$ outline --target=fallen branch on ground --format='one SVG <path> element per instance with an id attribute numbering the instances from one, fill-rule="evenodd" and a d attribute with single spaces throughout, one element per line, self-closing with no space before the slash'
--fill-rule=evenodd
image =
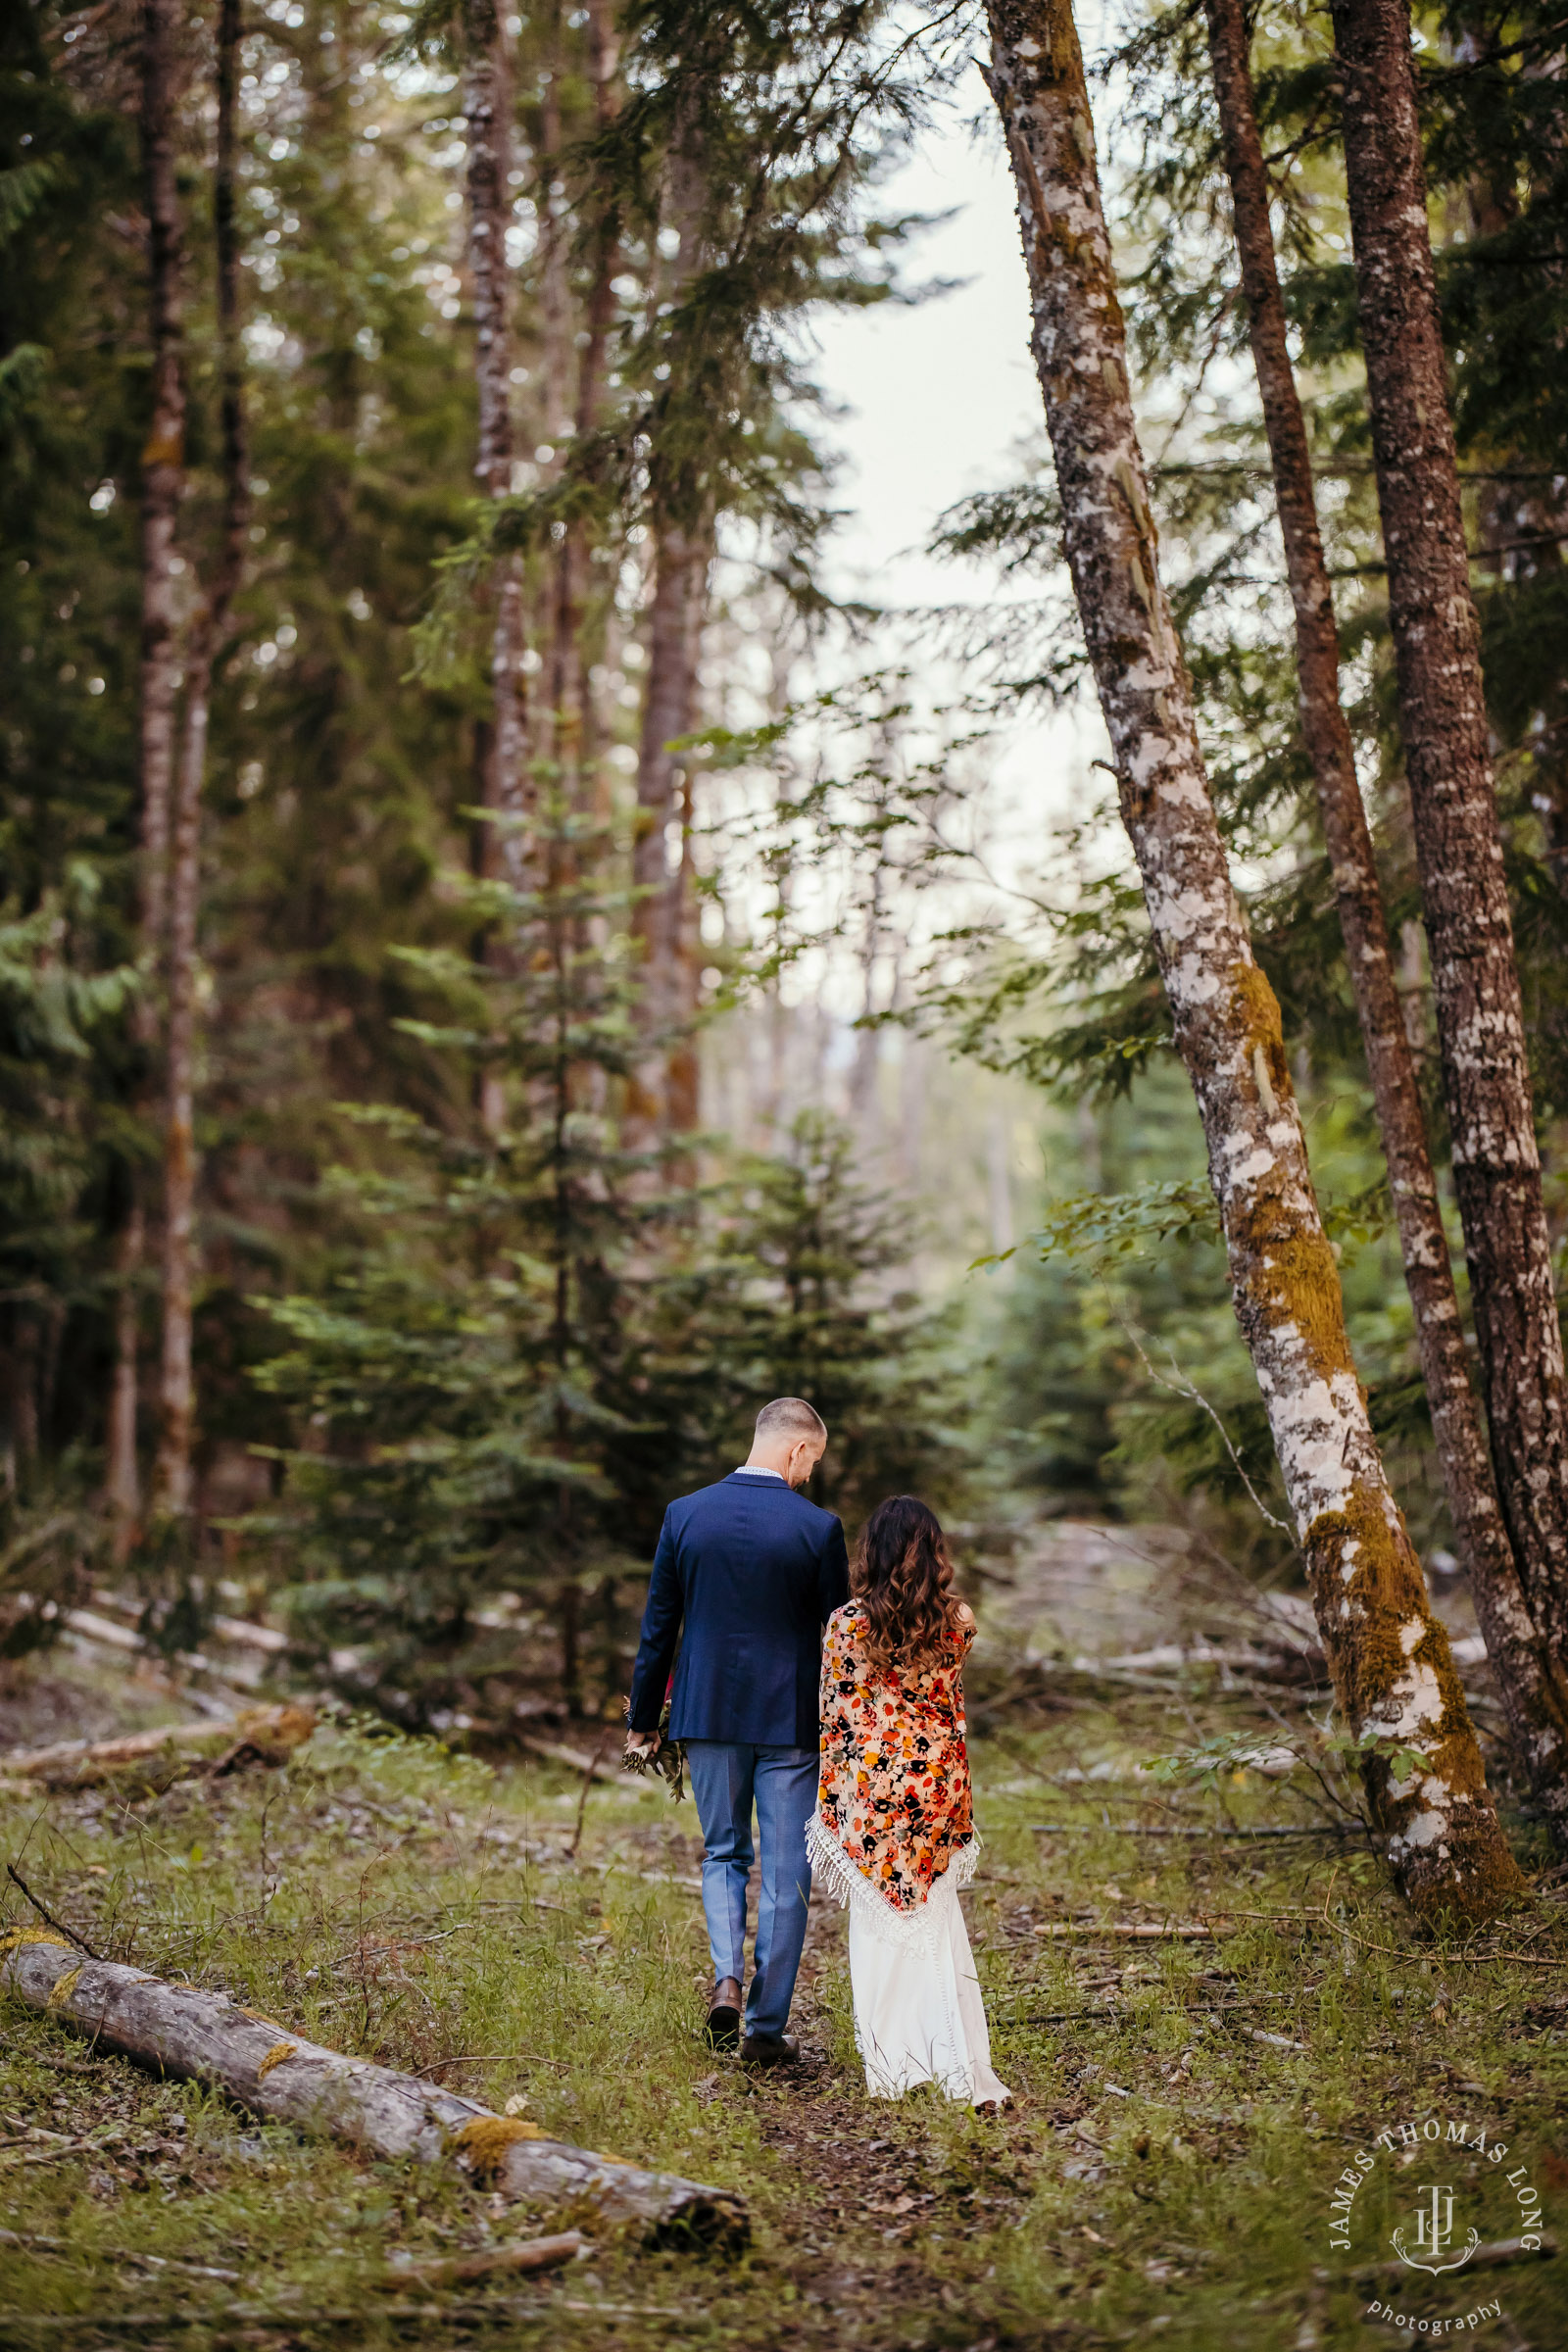
<path id="1" fill-rule="evenodd" d="M 429 2286 L 451 2282 L 466 2282 L 501 2272 L 532 2272 L 558 2267 L 574 2259 L 590 2242 L 581 2231 L 573 2231 L 504 2245 L 468 2255 L 428 2261 L 396 2264 L 387 2275 L 386 2283 L 401 2287 L 407 2285 Z"/>
<path id="2" fill-rule="evenodd" d="M 98 1588 L 91 1593 L 92 1609 L 68 1612 L 67 1623 L 71 1628 L 111 1646 L 148 1651 L 152 1648 L 139 1629 L 144 1606 L 140 1596 Z M 269 1626 L 220 1613 L 208 1620 L 204 1640 L 216 1639 L 228 1646 L 256 1649 L 274 1657 L 284 1655 L 290 1647 L 289 1636 Z"/>
<path id="3" fill-rule="evenodd" d="M 266 2328 L 297 2338 L 304 2316 L 314 2328 L 362 2326 L 366 2315 L 363 2303 L 352 2307 L 321 2307 L 303 2316 L 293 2301 L 270 2304 L 235 2302 L 183 2310 L 115 2314 L 112 2327 L 116 2333 L 163 2333 L 191 2328 L 209 2328 L 219 2322 Z M 562 2296 L 550 2299 L 443 2303 L 384 2303 L 375 2308 L 380 2321 L 451 2326 L 478 2320 L 488 2326 L 503 2318 L 534 2321 L 557 2310 L 613 2318 L 631 2317 L 688 2323 L 694 2316 L 690 2309 L 598 2302 Z M 10 2327 L 24 2327 L 43 2332 L 83 2332 L 107 2330 L 102 2312 L 50 2313 L 4 2311 L 0 2316 Z"/>
<path id="4" fill-rule="evenodd" d="M 477 2064 L 526 2062 L 545 2066 L 561 2071 L 566 2071 L 568 2063 L 529 2052 L 513 2052 L 509 2053 L 482 2053 L 456 2055 L 430 2062 L 416 2071 L 419 2077 L 438 2073 L 450 2068 Z"/>
<path id="5" fill-rule="evenodd" d="M 1193 1644 L 1163 1643 L 1143 1650 L 1109 1654 L 1082 1653 L 1073 1656 L 1072 1665 L 1077 1672 L 1093 1675 L 1106 1671 L 1170 1673 L 1202 1666 L 1262 1674 L 1267 1679 L 1288 1679 L 1294 1670 L 1298 1680 L 1301 1669 L 1322 1670 L 1325 1662 L 1320 1648 L 1282 1643 L 1267 1648 L 1250 1644 L 1222 1646 L 1200 1643 Z"/>
<path id="6" fill-rule="evenodd" d="M 1212 1838 L 1224 1840 L 1249 1838 L 1353 1838 L 1362 1834 L 1363 1825 L 1347 1826 L 1331 1825 L 1268 1826 L 1226 1828 L 1219 1825 L 1190 1826 L 1146 1826 L 1107 1823 L 1082 1824 L 1048 1822 L 1027 1825 L 1034 1834 L 1167 1838 Z"/>
<path id="7" fill-rule="evenodd" d="M 229 1721 L 207 1719 L 91 1742 L 78 1740 L 0 1753 L 0 1780 L 33 1780 L 58 1789 L 82 1788 L 113 1778 L 119 1773 L 140 1769 L 152 1779 L 167 1767 L 170 1780 L 207 1769 L 223 1772 L 246 1760 L 278 1764 L 311 1738 L 317 1721 L 313 1709 L 284 1704 L 247 1710 Z"/>
<path id="8" fill-rule="evenodd" d="M 518 1744 L 529 1753 L 609 1786 L 640 1790 L 644 1784 L 629 1779 L 620 1771 L 603 1763 L 598 1758 L 560 1743 L 545 1740 L 531 1735 L 517 1735 Z"/>
<path id="9" fill-rule="evenodd" d="M 1538 2240 L 1530 2241 L 1520 2238 L 1505 2239 L 1478 2245 L 1465 2261 L 1466 2270 L 1504 2266 L 1518 2262 L 1541 2261 L 1554 2259 L 1559 2251 L 1557 2240 L 1544 2233 Z M 1356 2274 L 1358 2280 L 1396 2279 L 1407 2281 L 1409 2277 L 1408 2267 L 1397 2261 L 1371 2266 Z"/>
<path id="10" fill-rule="evenodd" d="M 2 2041 L 0 2046 L 25 2063 L 41 2065 L 53 2071 L 87 2078 L 97 2077 L 100 2072 L 99 2066 L 89 2061 L 78 2061 L 68 2059 L 10 2041 Z"/>
<path id="11" fill-rule="evenodd" d="M 231 2284 L 240 2282 L 242 2274 L 220 2267 L 139 2253 L 126 2254 L 122 2253 L 112 2258 L 135 2268 L 157 2271 L 172 2270 L 181 2275 L 210 2278 Z"/>
<path id="12" fill-rule="evenodd" d="M 1117 1923 L 1105 1924 L 1054 1922 L 1032 1925 L 1028 1933 L 1038 1937 L 1115 1937 L 1139 1939 L 1212 1939 L 1219 1931 L 1207 1924 Z"/>
<path id="13" fill-rule="evenodd" d="M 590 2214 L 603 2226 L 636 2225 L 655 2241 L 737 2245 L 750 2234 L 745 2202 L 732 2192 L 657 2173 L 549 2137 L 535 2125 L 497 2115 L 467 2098 L 408 2075 L 327 2049 L 231 2002 L 227 1995 L 163 1982 L 130 1967 L 83 1958 L 50 1931 L 21 1929 L 0 1937 L 0 1984 L 32 2009 L 156 2071 L 213 2084 L 254 2114 L 344 2139 L 384 2158 L 456 2161 L 507 2197 L 537 2200 Z"/>
<path id="14" fill-rule="evenodd" d="M 174 2258 L 109 2248 L 90 2252 L 69 2240 L 57 2236 L 0 2229 L 0 2244 L 24 2250 L 74 2254 L 77 2258 L 157 2270 L 170 2270 L 191 2276 L 215 2278 L 222 2282 L 237 2283 L 242 2275 L 235 2271 Z"/>

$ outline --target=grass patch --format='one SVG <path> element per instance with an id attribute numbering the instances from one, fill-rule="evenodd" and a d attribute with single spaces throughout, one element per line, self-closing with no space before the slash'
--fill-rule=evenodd
<path id="1" fill-rule="evenodd" d="M 214 1987 L 321 2042 L 430 2075 L 580 2142 L 747 2193 L 756 2241 L 741 2259 L 706 2262 L 606 2241 L 564 2274 L 437 2291 L 399 2288 L 394 2261 L 471 2250 L 550 2226 L 442 2169 L 385 2165 L 245 2119 L 213 2095 L 100 2057 L 13 2003 L 0 2018 L 0 2332 L 19 2343 L 374 2345 L 483 2335 L 517 2344 L 987 2345 L 1359 2346 L 1411 2333 L 1364 2318 L 1376 2298 L 1417 2320 L 1500 2299 L 1496 2343 L 1561 2344 L 1568 2258 L 1443 2278 L 1373 2276 L 1428 2180 L 1453 2185 L 1458 2239 L 1516 2235 L 1521 2159 L 1554 2227 L 1567 2185 L 1562 1913 L 1545 1900 L 1467 1944 L 1418 1936 L 1370 1855 L 1341 1842 L 1129 1838 L 1119 1826 L 1312 1820 L 1308 1785 L 1241 1776 L 1216 1792 L 1174 1792 L 1126 1776 L 1139 1756 L 1268 1718 L 1255 1700 L 1193 1690 L 1179 1703 L 1137 1691 L 1002 1729 L 973 1746 L 986 1858 L 968 1909 L 1002 2074 L 1019 2095 L 1015 2113 L 988 2122 L 936 2098 L 868 2102 L 854 2051 L 841 1917 L 815 1916 L 797 2013 L 808 2056 L 798 2073 L 752 2078 L 696 2039 L 706 1977 L 694 1811 L 640 1784 L 590 1795 L 580 1852 L 568 1855 L 580 1788 L 550 1765 L 488 1767 L 425 1742 L 329 1726 L 284 1769 L 188 1783 L 135 1801 L 110 1790 L 5 1802 L 0 1843 L 47 1903 L 108 1955 Z M 1350 2253 L 1330 2247 L 1334 2183 L 1380 2131 L 1437 2116 L 1487 2127 L 1487 2150 L 1385 2150 L 1357 2195 Z M 1111 1922 L 1224 1918 L 1213 1941 L 1134 1941 L 1102 1933 Z M 1039 1838 L 1031 1822 L 1081 1823 L 1092 1835 Z"/>

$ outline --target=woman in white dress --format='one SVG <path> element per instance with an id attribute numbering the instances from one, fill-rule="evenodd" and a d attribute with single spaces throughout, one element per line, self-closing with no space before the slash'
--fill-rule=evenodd
<path id="1" fill-rule="evenodd" d="M 978 1847 L 973 1827 L 961 1685 L 961 1665 L 975 1635 L 973 1614 L 951 1592 L 952 1573 L 939 1521 L 918 1499 L 902 1495 L 881 1503 L 868 1522 L 852 1568 L 853 1600 L 829 1619 L 824 1642 L 821 1684 L 821 1772 L 817 1806 L 807 1833 L 813 1872 L 849 1910 L 849 1944 L 856 2034 L 871 2096 L 899 2097 L 924 2082 L 987 2111 L 1011 2098 L 991 2068 L 988 2026 L 957 1891 L 973 1878 Z"/>

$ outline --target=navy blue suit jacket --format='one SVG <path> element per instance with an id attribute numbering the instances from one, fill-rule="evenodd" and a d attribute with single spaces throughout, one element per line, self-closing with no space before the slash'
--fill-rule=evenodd
<path id="1" fill-rule="evenodd" d="M 847 1554 L 842 1523 L 771 1475 L 739 1472 L 671 1503 L 665 1514 L 655 1557 L 630 1694 L 629 1727 L 639 1733 L 656 1731 L 683 1619 L 686 1627 L 672 1691 L 671 1739 L 813 1748 L 818 1744 L 821 1631 L 828 1617 L 849 1598 Z"/>

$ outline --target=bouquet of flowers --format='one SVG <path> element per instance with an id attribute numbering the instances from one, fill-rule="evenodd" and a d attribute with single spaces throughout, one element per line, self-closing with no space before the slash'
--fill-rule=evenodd
<path id="1" fill-rule="evenodd" d="M 673 1801 L 681 1801 L 686 1794 L 685 1784 L 686 1754 L 684 1744 L 669 1738 L 670 1696 L 667 1690 L 658 1726 L 657 1742 L 652 1750 L 644 1750 L 627 1746 L 622 1759 L 623 1768 L 643 1776 L 651 1766 L 665 1779 Z M 629 1739 L 629 1698 L 623 1700 L 623 1715 L 627 1718 Z"/>

